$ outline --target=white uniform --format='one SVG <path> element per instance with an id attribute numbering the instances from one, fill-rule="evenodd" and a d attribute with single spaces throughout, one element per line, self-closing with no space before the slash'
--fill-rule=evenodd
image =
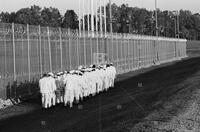
<path id="1" fill-rule="evenodd" d="M 80 98 L 82 95 L 80 94 L 82 94 L 81 90 L 81 86 L 79 84 L 79 76 L 77 75 L 72 75 L 74 84 L 74 89 L 73 87 L 74 91 L 74 96 L 76 100 L 77 104 L 79 102 Z"/>
<path id="2" fill-rule="evenodd" d="M 91 95 L 94 96 L 95 96 L 97 92 L 96 88 L 97 78 L 96 76 L 98 75 L 94 72 L 96 71 L 94 71 L 90 72 L 89 76 L 90 74 L 91 86 Z"/>
<path id="3" fill-rule="evenodd" d="M 62 76 L 59 76 L 55 79 L 56 83 L 57 90 L 56 91 L 56 102 L 59 103 L 63 103 L 64 99 L 63 100 L 64 96 L 64 90 L 65 86 L 64 79 L 64 75 L 60 75 Z"/>
<path id="4" fill-rule="evenodd" d="M 91 81 L 90 74 L 89 72 L 85 72 L 83 76 L 84 79 L 87 85 L 87 87 L 84 92 L 84 97 L 89 96 L 91 93 L 91 89 L 92 85 Z"/>
<path id="5" fill-rule="evenodd" d="M 65 83 L 64 101 L 64 105 L 66 106 L 69 102 L 70 107 L 74 106 L 73 105 L 74 97 L 74 85 L 73 76 L 69 74 L 65 77 L 64 81 Z"/>
<path id="6" fill-rule="evenodd" d="M 114 83 L 116 76 L 116 68 L 113 66 L 111 66 L 112 72 L 112 87 L 114 87 Z"/>
<path id="7" fill-rule="evenodd" d="M 54 107 L 56 104 L 56 94 L 55 93 L 57 88 L 56 87 L 56 83 L 54 78 L 53 77 L 49 77 L 50 80 L 49 80 L 51 83 L 50 96 L 50 100 L 51 98 L 50 102 L 50 104 L 51 102 L 50 107 L 53 105 Z"/>
<path id="8" fill-rule="evenodd" d="M 42 107 L 47 108 L 52 106 L 52 104 L 55 105 L 55 92 L 56 88 L 55 79 L 52 77 L 44 77 L 40 79 L 39 82 L 40 92 L 42 96 Z"/>
<path id="9" fill-rule="evenodd" d="M 83 76 L 78 76 L 77 80 L 78 78 L 77 82 L 80 89 L 80 93 L 81 92 L 79 96 L 80 96 L 80 100 L 82 100 L 84 99 L 82 98 L 87 96 L 87 91 L 88 85 L 87 85 L 85 80 Z"/>
<path id="10" fill-rule="evenodd" d="M 101 72 L 100 69 L 96 69 L 95 73 L 96 75 L 96 93 L 99 94 L 97 93 L 101 92 L 102 84 L 101 76 Z"/>

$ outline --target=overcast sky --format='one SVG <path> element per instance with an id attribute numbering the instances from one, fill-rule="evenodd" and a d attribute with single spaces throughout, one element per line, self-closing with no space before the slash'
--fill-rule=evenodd
<path id="1" fill-rule="evenodd" d="M 10 12 L 19 10 L 21 8 L 29 7 L 32 5 L 38 5 L 41 7 L 50 7 L 50 6 L 58 8 L 62 14 L 68 9 L 72 9 L 76 11 L 78 14 L 78 0 L 0 0 L 0 12 L 2 11 L 6 12 L 4 11 Z M 190 10 L 194 13 L 200 13 L 200 0 L 157 0 L 158 2 L 158 8 L 160 8 L 162 10 L 179 10 L 181 9 Z M 113 0 L 111 1 L 117 4 L 128 3 L 130 7 L 131 6 L 134 6 L 148 8 L 146 9 L 153 10 L 154 8 L 154 1 L 156 0 Z M 98 0 L 93 0 L 96 1 Z M 88 0 L 84 0 L 86 1 Z M 105 0 L 107 1 L 109 0 Z"/>

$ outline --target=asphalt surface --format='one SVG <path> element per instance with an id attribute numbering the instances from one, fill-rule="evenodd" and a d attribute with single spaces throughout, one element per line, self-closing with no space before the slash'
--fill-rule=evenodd
<path id="1" fill-rule="evenodd" d="M 173 63 L 167 66 L 163 66 L 156 68 L 149 69 L 146 71 L 140 71 L 140 73 L 131 72 L 123 75 L 119 77 L 119 81 L 115 84 L 115 88 L 113 88 L 108 91 L 94 97 L 87 98 L 82 102 L 72 108 L 65 107 L 61 105 L 46 110 L 41 108 L 30 113 L 9 118 L 0 121 L 0 132 L 68 132 L 83 132 L 120 131 L 126 131 L 120 124 L 127 120 L 131 120 L 133 125 L 139 122 L 145 118 L 148 114 L 159 107 L 154 105 L 159 101 L 164 101 L 171 96 L 177 93 L 181 89 L 174 87 L 178 84 L 182 82 L 200 69 L 200 58 L 197 57 L 184 60 L 180 62 Z"/>

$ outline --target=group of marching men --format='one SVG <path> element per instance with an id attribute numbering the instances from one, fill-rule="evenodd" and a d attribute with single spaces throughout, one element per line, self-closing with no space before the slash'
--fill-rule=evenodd
<path id="1" fill-rule="evenodd" d="M 42 107 L 47 108 L 48 108 L 55 105 L 60 103 L 64 103 L 65 106 L 70 105 L 68 106 L 72 107 L 74 102 L 78 103 L 79 101 L 83 100 L 84 97 L 93 96 L 101 92 L 106 91 L 110 88 L 115 86 L 114 85 L 114 81 L 116 76 L 116 69 L 113 65 L 111 62 L 111 64 L 101 65 L 91 65 L 91 66 L 87 68 L 82 66 L 79 66 L 78 70 L 75 70 L 60 72 L 56 74 L 51 73 L 45 74 L 43 74 L 39 81 L 40 92 L 42 97 Z"/>

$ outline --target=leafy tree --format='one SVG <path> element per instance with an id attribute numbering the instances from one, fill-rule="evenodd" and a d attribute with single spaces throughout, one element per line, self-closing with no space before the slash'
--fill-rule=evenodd
<path id="1" fill-rule="evenodd" d="M 53 7 L 47 8 L 46 7 L 41 11 L 42 25 L 44 26 L 59 27 L 61 26 L 62 21 L 62 17 L 58 9 L 56 8 L 51 8 Z"/>
<path id="2" fill-rule="evenodd" d="M 113 28 L 113 32 L 118 32 L 120 27 L 119 20 L 120 22 L 120 9 L 114 2 L 111 6 L 112 10 L 112 16 Z M 109 18 L 108 14 L 107 13 L 107 18 Z"/>
<path id="3" fill-rule="evenodd" d="M 16 13 L 15 23 L 26 24 L 31 24 L 31 18 L 32 20 L 31 12 L 30 8 L 23 8 L 18 11 Z"/>
<path id="4" fill-rule="evenodd" d="M 0 15 L 0 22 L 9 23 L 10 21 L 10 14 L 7 12 L 1 12 Z"/>
<path id="5" fill-rule="evenodd" d="M 30 7 L 32 8 L 26 8 L 20 9 L 20 10 L 16 12 L 15 21 L 16 23 L 27 24 L 36 25 L 40 25 L 42 23 L 41 14 L 41 8 L 38 6 L 34 6 L 36 5 L 32 6 Z"/>
<path id="6" fill-rule="evenodd" d="M 14 23 L 16 18 L 16 13 L 15 12 L 11 12 L 9 16 L 9 23 Z"/>
<path id="7" fill-rule="evenodd" d="M 40 25 L 42 22 L 41 12 L 41 8 L 39 6 L 33 5 L 35 6 L 31 6 L 30 11 L 31 9 L 31 20 L 32 20 L 31 24 L 38 25 Z"/>
<path id="8" fill-rule="evenodd" d="M 122 4 L 120 8 L 120 18 L 119 23 L 120 21 L 120 27 L 118 32 L 123 33 L 128 33 L 129 31 L 129 27 L 128 26 L 129 22 L 129 18 L 128 13 L 127 13 L 129 9 L 128 6 L 129 5 Z"/>
<path id="9" fill-rule="evenodd" d="M 77 29 L 78 29 L 78 25 L 79 23 L 77 14 L 72 10 L 67 10 L 64 16 L 64 18 L 62 22 L 62 27 L 66 28 Z"/>

